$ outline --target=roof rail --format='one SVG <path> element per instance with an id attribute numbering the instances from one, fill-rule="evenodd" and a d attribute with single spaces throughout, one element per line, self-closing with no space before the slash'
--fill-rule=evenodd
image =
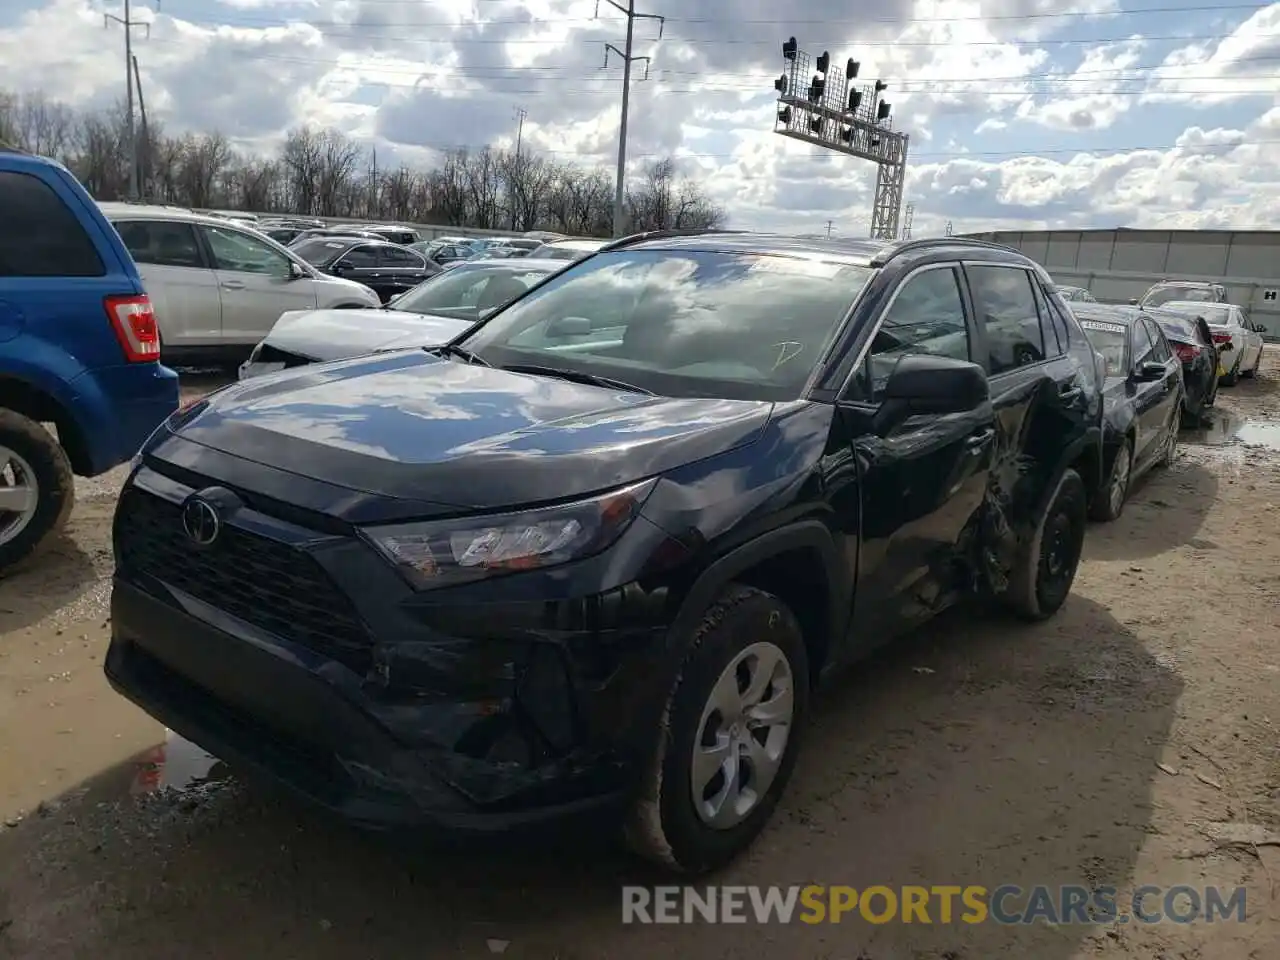
<path id="1" fill-rule="evenodd" d="M 650 240 L 706 235 L 736 235 L 743 234 L 750 231 L 719 229 L 712 228 L 706 229 L 669 229 L 646 231 L 611 240 L 599 248 L 596 252 L 601 252 L 623 248 L 638 243 Z"/>
<path id="2" fill-rule="evenodd" d="M 950 236 L 952 237 L 935 237 L 915 239 L 893 243 L 871 258 L 870 265 L 874 267 L 883 267 L 897 256 L 916 250 L 936 246 L 962 245 L 973 246 L 1022 254 L 1022 252 L 1011 246 L 974 238 Z"/>

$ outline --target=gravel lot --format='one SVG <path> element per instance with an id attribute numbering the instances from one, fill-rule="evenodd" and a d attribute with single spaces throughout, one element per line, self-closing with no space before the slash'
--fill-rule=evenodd
<path id="1" fill-rule="evenodd" d="M 875 659 L 820 698 L 816 726 L 783 808 L 751 854 L 719 880 L 738 884 L 980 884 L 1247 885 L 1247 922 L 1145 926 L 870 925 L 854 917 L 837 926 L 622 926 L 618 886 L 655 879 L 609 849 L 577 841 L 514 849 L 440 850 L 361 836 L 259 785 L 242 783 L 111 693 L 100 672 L 108 630 L 109 525 L 119 474 L 82 484 L 68 535 L 36 564 L 0 583 L 0 956 L 24 960 L 108 960 L 491 957 L 550 958 L 756 957 L 858 960 L 1059 960 L 1103 956 L 1172 960 L 1273 960 L 1280 955 L 1280 926 L 1272 918 L 1272 881 L 1280 877 L 1280 846 L 1267 845 L 1266 831 L 1280 831 L 1280 555 L 1276 519 L 1280 498 L 1280 365 L 1270 362 L 1260 379 L 1221 391 L 1214 427 L 1186 436 L 1177 464 L 1143 483 L 1118 523 L 1091 528 L 1075 593 L 1057 619 L 1032 627 L 957 612 Z M 1219 822 L 1248 824 L 1259 844 L 1224 843 Z"/>

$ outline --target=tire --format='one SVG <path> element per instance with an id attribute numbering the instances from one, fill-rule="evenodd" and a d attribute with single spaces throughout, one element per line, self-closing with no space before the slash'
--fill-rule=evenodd
<path id="1" fill-rule="evenodd" d="M 757 589 L 735 585 L 726 589 L 707 610 L 693 635 L 664 711 L 661 729 L 626 825 L 625 840 L 635 853 L 674 872 L 695 876 L 725 865 L 749 846 L 767 823 L 792 774 L 808 712 L 809 688 L 807 652 L 800 626 L 791 610 L 776 597 Z M 695 750 L 713 731 L 727 743 L 726 756 L 743 757 L 745 739 L 759 734 L 724 728 L 725 716 L 712 709 L 719 681 L 727 681 L 736 695 L 741 684 L 730 669 L 737 662 L 749 663 L 762 667 L 775 655 L 781 667 L 772 674 L 782 681 L 764 688 L 773 697 L 784 696 L 790 676 L 791 714 L 776 761 L 776 772 L 750 808 L 737 815 L 721 805 L 722 822 L 712 824 L 714 804 L 701 805 L 699 799 L 728 792 L 722 767 L 710 762 L 706 768 L 719 770 L 708 779 L 694 777 Z M 752 779 L 757 770 L 748 762 L 744 769 Z M 705 789 L 695 791 L 695 779 L 701 779 Z M 778 729 L 766 738 L 775 739 Z"/>
<path id="2" fill-rule="evenodd" d="M 1132 440 L 1126 437 L 1113 460 L 1104 483 L 1090 506 L 1089 517 L 1098 522 L 1111 522 L 1117 519 L 1122 513 L 1130 487 L 1132 475 Z"/>
<path id="3" fill-rule="evenodd" d="M 17 479 L 20 472 L 25 483 L 35 488 L 36 501 L 34 511 L 0 513 L 0 572 L 28 558 L 43 544 L 48 542 L 66 523 L 74 502 L 74 476 L 67 456 L 53 435 L 42 424 L 13 411 L 0 409 L 0 489 L 9 485 L 10 472 Z"/>
<path id="4" fill-rule="evenodd" d="M 1246 373 L 1242 373 L 1241 376 L 1252 379 L 1256 378 L 1261 362 L 1262 350 L 1260 347 L 1258 355 L 1253 366 Z"/>
<path id="5" fill-rule="evenodd" d="M 1180 416 L 1176 412 L 1170 419 L 1168 436 L 1156 466 L 1163 468 L 1171 467 L 1176 458 Z"/>
<path id="6" fill-rule="evenodd" d="M 1074 469 L 1068 468 L 1058 477 L 1046 506 L 1036 521 L 1033 535 L 1024 548 L 1003 599 L 1010 610 L 1023 619 L 1037 621 L 1049 618 L 1062 606 L 1070 592 L 1081 556 L 1087 516 L 1086 491 L 1083 481 Z M 1046 538 L 1054 533 L 1052 541 Z"/>

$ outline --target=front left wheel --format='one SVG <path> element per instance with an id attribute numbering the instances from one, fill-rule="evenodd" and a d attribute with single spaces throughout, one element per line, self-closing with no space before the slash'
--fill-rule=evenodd
<path id="1" fill-rule="evenodd" d="M 68 458 L 54 436 L 38 422 L 13 411 L 0 409 L 0 571 L 24 560 L 62 528 L 70 514 L 74 499 L 74 478 Z"/>
<path id="2" fill-rule="evenodd" d="M 1086 489 L 1081 477 L 1074 469 L 1068 468 L 1060 476 L 1046 505 L 1036 519 L 1032 534 L 1024 545 L 1003 599 L 1014 613 L 1027 620 L 1042 620 L 1051 616 L 1062 606 L 1070 592 L 1082 553 L 1088 507 Z"/>
<path id="3" fill-rule="evenodd" d="M 751 587 L 731 586 L 708 608 L 694 633 L 667 704 L 656 746 L 627 825 L 626 840 L 635 853 L 682 874 L 700 874 L 725 865 L 749 846 L 764 827 L 784 791 L 793 770 L 808 709 L 808 658 L 801 629 L 792 611 L 776 597 Z"/>

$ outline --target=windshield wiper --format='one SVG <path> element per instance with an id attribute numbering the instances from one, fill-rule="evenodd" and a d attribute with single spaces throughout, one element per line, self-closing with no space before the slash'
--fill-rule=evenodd
<path id="1" fill-rule="evenodd" d="M 474 353 L 458 345 L 443 345 L 445 346 L 423 348 L 425 351 L 446 357 L 451 356 L 461 359 L 467 363 L 488 367 L 492 365 Z"/>
<path id="2" fill-rule="evenodd" d="M 620 380 L 584 372 L 532 364 L 514 364 L 501 367 L 501 369 L 512 372 L 553 377 L 569 381 L 608 388 L 622 390 L 652 396 L 654 392 Z"/>

